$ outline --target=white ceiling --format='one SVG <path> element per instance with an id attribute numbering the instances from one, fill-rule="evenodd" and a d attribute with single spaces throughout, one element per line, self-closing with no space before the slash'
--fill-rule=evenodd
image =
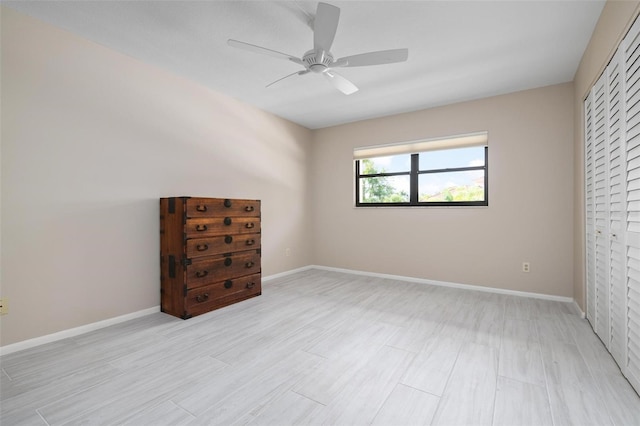
<path id="1" fill-rule="evenodd" d="M 337 91 L 318 74 L 293 77 L 266 89 L 267 84 L 303 68 L 292 62 L 232 48 L 225 43 L 232 38 L 300 57 L 313 46 L 312 21 L 318 2 L 296 1 L 19 1 L 2 1 L 5 5 L 143 61 L 160 67 L 312 129 L 571 81 L 604 5 L 604 0 L 582 1 L 337 1 L 325 0 L 341 9 L 340 20 L 332 51 L 336 58 L 376 50 L 409 48 L 409 61 L 397 64 L 339 69 L 340 73 L 361 88 L 349 97 Z"/>

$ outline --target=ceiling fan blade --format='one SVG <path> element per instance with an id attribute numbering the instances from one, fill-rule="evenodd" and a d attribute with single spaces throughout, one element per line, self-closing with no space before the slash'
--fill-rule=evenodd
<path id="1" fill-rule="evenodd" d="M 277 58 L 283 59 L 287 59 L 291 61 L 304 66 L 304 64 L 302 60 L 291 55 L 273 50 L 258 46 L 248 43 L 236 40 L 230 39 L 227 42 L 230 46 L 244 50 L 249 51 L 254 53 L 263 54 Z"/>
<path id="2" fill-rule="evenodd" d="M 330 66 L 337 67 L 350 67 L 365 66 L 387 64 L 401 62 L 408 60 L 408 49 L 404 48 L 405 49 L 395 49 L 365 53 L 344 57 L 339 59 L 333 64 Z"/>
<path id="3" fill-rule="evenodd" d="M 314 25 L 314 49 L 320 49 L 329 52 L 335 37 L 340 15 L 340 9 L 332 5 L 325 3 L 319 3 L 317 9 Z"/>
<path id="4" fill-rule="evenodd" d="M 332 85 L 347 96 L 359 90 L 355 85 L 344 77 L 338 74 L 331 70 L 326 70 L 323 74 L 327 80 L 329 80 Z"/>
<path id="5" fill-rule="evenodd" d="M 295 72 L 285 76 L 267 85 L 266 88 L 267 88 L 283 80 L 293 76 L 296 75 L 302 75 L 306 74 L 310 72 L 309 70 L 303 70 L 301 71 Z"/>

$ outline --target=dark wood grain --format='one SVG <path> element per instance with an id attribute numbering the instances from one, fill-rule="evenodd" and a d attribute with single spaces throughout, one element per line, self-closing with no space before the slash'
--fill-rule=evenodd
<path id="1" fill-rule="evenodd" d="M 185 319 L 261 294 L 261 200 L 188 197 L 160 198 L 160 225 L 161 311 Z"/>

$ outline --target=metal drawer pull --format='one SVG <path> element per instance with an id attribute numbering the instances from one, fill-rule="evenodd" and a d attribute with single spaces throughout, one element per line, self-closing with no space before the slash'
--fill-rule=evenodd
<path id="1" fill-rule="evenodd" d="M 232 203 L 230 199 L 225 199 L 224 202 L 224 206 L 228 208 L 230 208 L 232 205 Z"/>
<path id="2" fill-rule="evenodd" d="M 250 246 L 255 244 L 255 240 L 253 239 L 249 239 L 251 240 L 247 240 L 246 243 L 247 246 Z"/>
<path id="3" fill-rule="evenodd" d="M 207 225 L 197 225 L 196 227 L 196 231 L 200 232 L 208 230 Z"/>
<path id="4" fill-rule="evenodd" d="M 232 224 L 232 219 L 229 217 L 225 217 L 224 220 L 224 225 L 228 226 Z"/>
<path id="5" fill-rule="evenodd" d="M 198 250 L 196 251 L 204 251 L 208 250 L 208 246 L 207 244 L 199 245 L 201 244 L 197 245 L 196 249 Z"/>
<path id="6" fill-rule="evenodd" d="M 233 237 L 231 236 L 225 236 L 225 239 L 224 240 L 226 244 L 231 244 L 233 241 Z"/>
<path id="7" fill-rule="evenodd" d="M 206 212 L 207 210 L 207 206 L 205 205 L 197 205 L 196 210 L 200 212 Z"/>
<path id="8" fill-rule="evenodd" d="M 210 294 L 206 293 L 202 295 L 197 295 L 196 297 L 196 301 L 201 303 L 202 302 L 203 302 L 209 299 L 209 295 Z"/>
<path id="9" fill-rule="evenodd" d="M 250 268 L 254 266 L 256 264 L 252 261 L 248 261 L 250 262 L 246 262 L 245 266 L 246 268 Z"/>
<path id="10" fill-rule="evenodd" d="M 197 278 L 202 278 L 208 275 L 208 271 L 204 270 L 206 271 L 197 271 L 196 274 L 195 274 Z"/>
<path id="11" fill-rule="evenodd" d="M 249 289 L 253 288 L 255 286 L 255 282 L 250 282 L 246 284 L 246 288 Z"/>
<path id="12" fill-rule="evenodd" d="M 254 206 L 246 206 L 245 209 L 246 212 L 253 212 L 255 210 Z"/>
<path id="13" fill-rule="evenodd" d="M 231 280 L 228 280 L 224 282 L 224 286 L 226 289 L 230 289 L 232 287 L 233 283 Z"/>
<path id="14" fill-rule="evenodd" d="M 224 262 L 225 267 L 226 266 L 230 266 L 232 263 L 232 259 L 230 258 L 226 258 Z"/>
<path id="15" fill-rule="evenodd" d="M 251 222 L 249 223 L 248 223 L 244 226 L 247 226 L 245 227 L 249 229 L 254 228 L 255 224 Z"/>

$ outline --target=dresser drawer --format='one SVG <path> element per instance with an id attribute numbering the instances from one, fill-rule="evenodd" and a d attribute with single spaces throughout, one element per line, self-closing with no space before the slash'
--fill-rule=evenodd
<path id="1" fill-rule="evenodd" d="M 213 198 L 188 198 L 186 201 L 186 213 L 188 218 L 197 218 L 217 216 L 250 217 L 260 217 L 260 200 L 254 200 L 223 199 Z"/>
<path id="2" fill-rule="evenodd" d="M 195 315 L 209 311 L 218 307 L 226 305 L 236 300 L 241 300 L 261 294 L 261 278 L 260 274 L 255 274 L 249 276 L 218 282 L 202 287 L 188 291 L 186 301 L 186 310 L 189 315 Z"/>
<path id="3" fill-rule="evenodd" d="M 253 250 L 251 251 L 241 252 L 235 253 L 230 256 L 215 256 L 199 258 L 194 259 L 187 267 L 186 273 L 187 287 L 189 289 L 210 284 L 215 282 L 257 273 L 261 271 L 261 257 L 259 251 Z"/>
<path id="4" fill-rule="evenodd" d="M 222 236 L 234 234 L 260 233 L 260 218 L 250 217 L 234 217 L 226 216 L 215 218 L 195 218 L 186 220 L 185 231 L 187 238 L 196 238 L 212 236 Z"/>
<path id="5" fill-rule="evenodd" d="M 234 252 L 252 249 L 256 249 L 260 248 L 260 234 L 238 234 L 236 235 L 230 235 L 209 237 L 189 239 L 186 242 L 186 254 L 188 258 L 193 258 Z"/>

